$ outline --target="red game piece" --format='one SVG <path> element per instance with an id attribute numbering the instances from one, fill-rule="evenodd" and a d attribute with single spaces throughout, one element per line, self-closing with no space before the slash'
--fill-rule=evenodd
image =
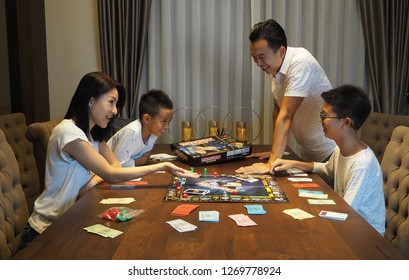
<path id="1" fill-rule="evenodd" d="M 182 194 L 183 198 L 187 198 L 188 196 L 188 194 L 186 193 L 184 193 Z"/>
<path id="2" fill-rule="evenodd" d="M 218 172 L 214 171 L 216 172 L 213 172 L 213 174 L 214 178 L 218 177 Z"/>

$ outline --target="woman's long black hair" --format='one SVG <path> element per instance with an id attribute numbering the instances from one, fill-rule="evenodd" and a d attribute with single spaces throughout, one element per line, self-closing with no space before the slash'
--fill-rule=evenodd
<path id="1" fill-rule="evenodd" d="M 111 136 L 113 131 L 112 122 L 115 116 L 111 119 L 106 128 L 102 128 L 96 125 L 89 132 L 89 109 L 88 104 L 92 97 L 98 99 L 101 95 L 105 94 L 116 87 L 118 94 L 117 108 L 118 112 L 123 108 L 125 101 L 125 90 L 123 86 L 108 75 L 100 72 L 92 72 L 85 75 L 81 80 L 73 96 L 66 114 L 64 118 L 67 119 L 73 119 L 78 127 L 83 130 L 87 137 L 97 141 L 102 141 L 106 140 Z"/>

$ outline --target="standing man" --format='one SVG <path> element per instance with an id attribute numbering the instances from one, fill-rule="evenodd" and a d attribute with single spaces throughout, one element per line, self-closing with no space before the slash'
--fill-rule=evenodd
<path id="1" fill-rule="evenodd" d="M 319 115 L 323 101 L 321 94 L 331 89 L 331 85 L 324 71 L 314 57 L 305 48 L 298 48 L 288 47 L 285 31 L 275 20 L 270 19 L 264 22 L 256 23 L 249 34 L 251 55 L 256 64 L 270 77 L 272 93 L 274 98 L 274 107 L 273 114 L 274 130 L 271 151 L 266 153 L 258 153 L 250 156 L 262 159 L 270 158 L 268 163 L 258 163 L 248 166 L 239 168 L 236 172 L 243 173 L 263 174 L 271 172 L 271 164 L 276 158 L 281 158 L 287 145 L 290 129 L 299 145 L 301 160 L 321 162 L 329 158 L 336 145 L 334 141 L 325 137 L 319 119 Z"/>

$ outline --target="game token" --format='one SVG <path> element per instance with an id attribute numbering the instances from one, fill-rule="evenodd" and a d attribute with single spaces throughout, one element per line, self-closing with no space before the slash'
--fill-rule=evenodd
<path id="1" fill-rule="evenodd" d="M 188 196 L 188 194 L 187 193 L 183 193 L 182 197 L 183 195 L 183 198 L 187 198 Z"/>
<path id="2" fill-rule="evenodd" d="M 207 176 L 207 168 L 204 168 L 203 172 L 203 176 Z"/>
<path id="3" fill-rule="evenodd" d="M 214 178 L 218 177 L 218 173 L 215 171 L 213 174 Z"/>

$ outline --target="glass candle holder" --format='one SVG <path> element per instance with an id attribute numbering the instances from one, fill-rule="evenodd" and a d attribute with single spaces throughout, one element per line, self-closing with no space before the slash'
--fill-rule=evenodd
<path id="1" fill-rule="evenodd" d="M 241 121 L 237 121 L 236 124 L 236 139 L 243 142 L 247 141 L 247 126 L 246 122 Z"/>
<path id="2" fill-rule="evenodd" d="M 193 139 L 192 127 L 192 123 L 189 121 L 182 121 L 182 141 L 189 141 Z"/>
<path id="3" fill-rule="evenodd" d="M 218 125 L 217 121 L 213 120 L 209 120 L 209 136 L 214 136 L 218 135 Z"/>

